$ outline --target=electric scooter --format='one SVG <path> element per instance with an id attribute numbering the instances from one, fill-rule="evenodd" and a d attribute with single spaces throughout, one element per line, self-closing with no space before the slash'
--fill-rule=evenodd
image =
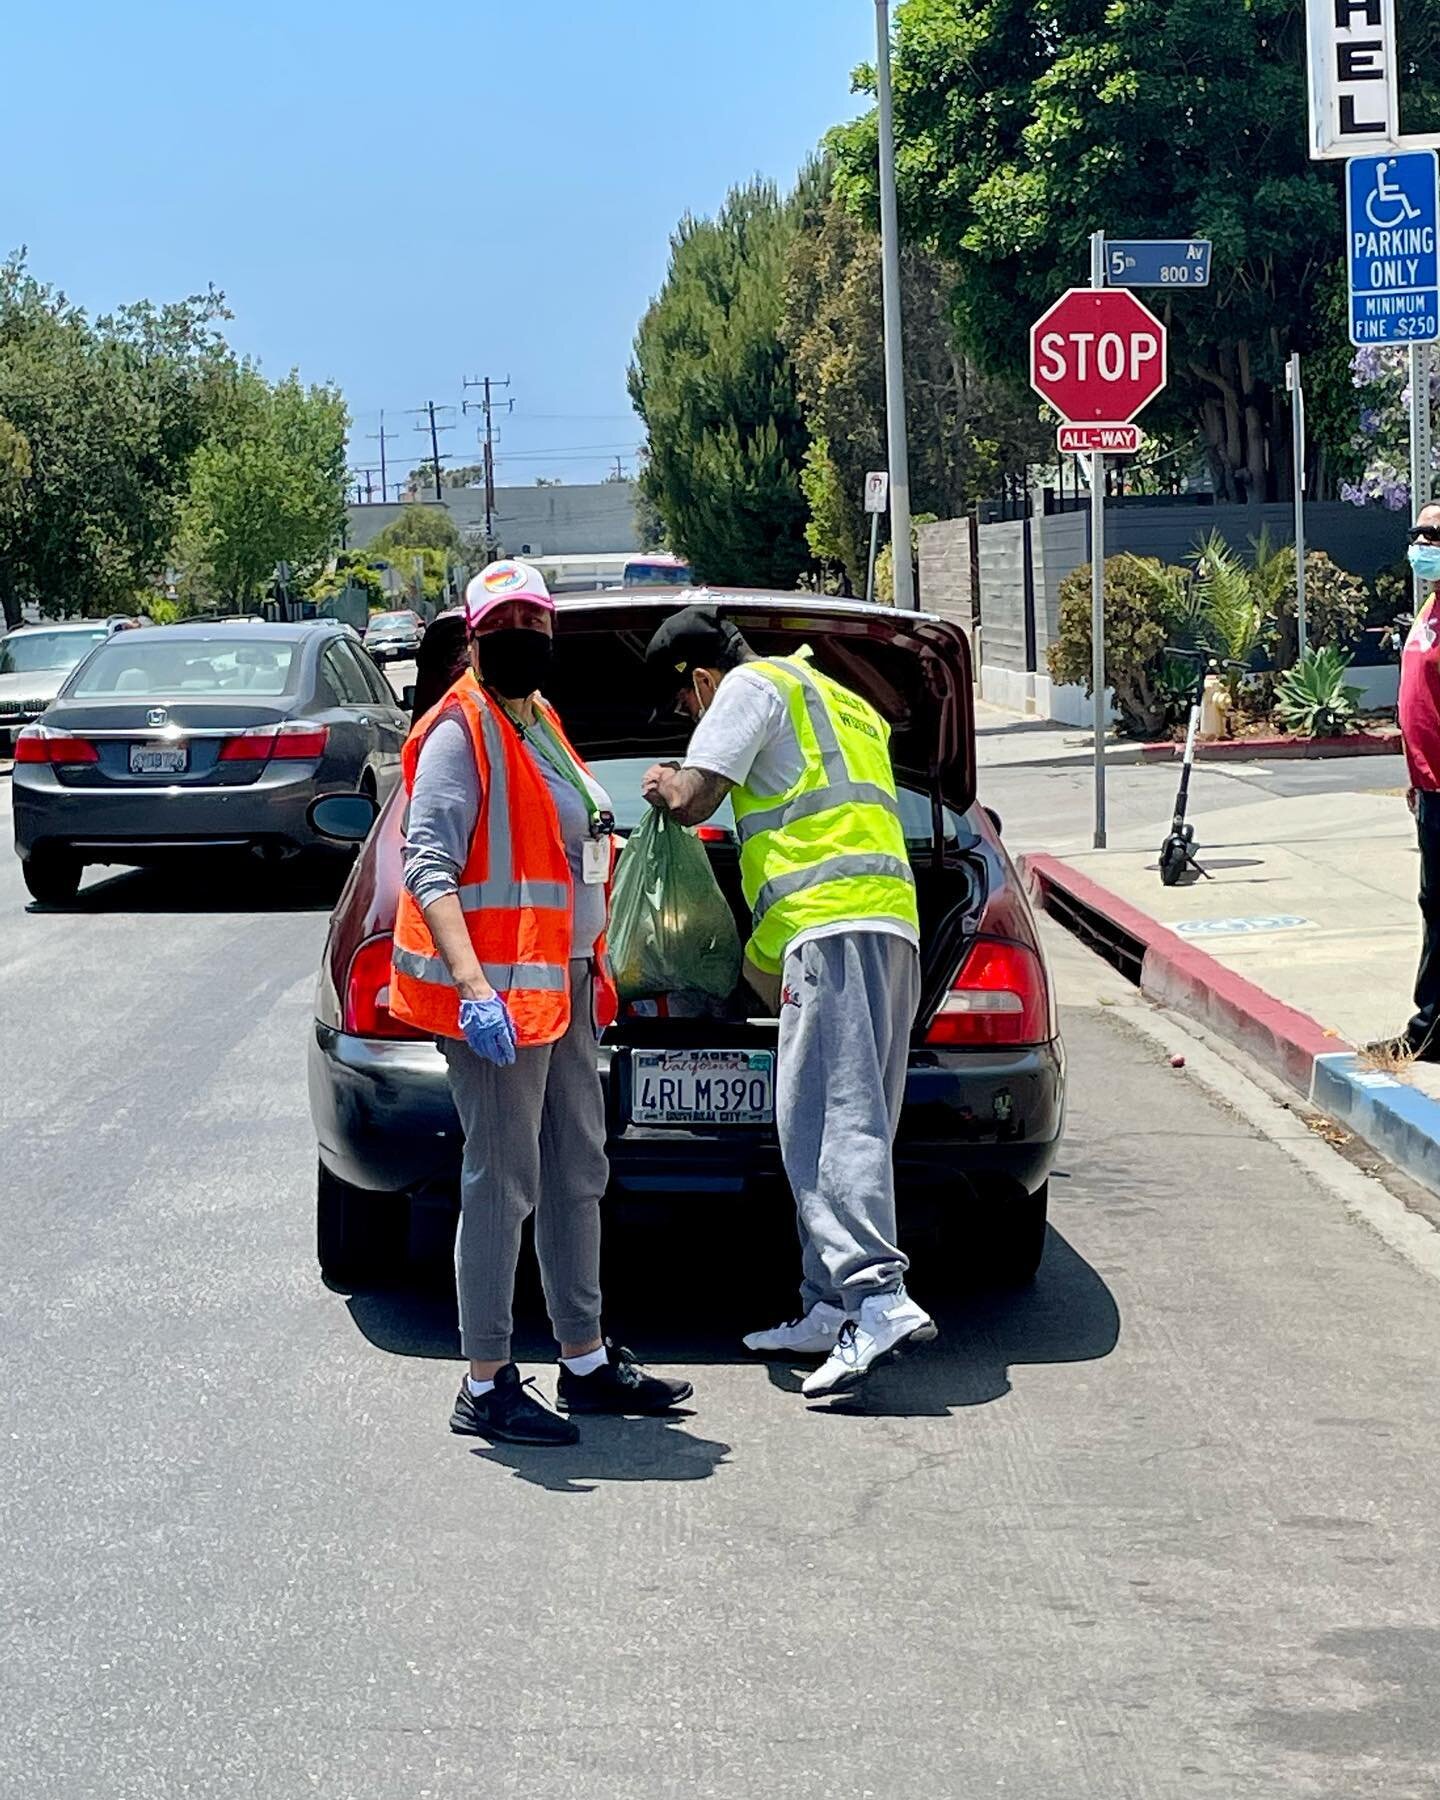
<path id="1" fill-rule="evenodd" d="M 1195 828 L 1186 819 L 1189 781 L 1193 766 L 1206 676 L 1219 666 L 1214 653 L 1204 646 L 1195 650 L 1167 648 L 1164 654 L 1178 661 L 1193 662 L 1196 668 L 1196 680 L 1192 696 L 1179 785 L 1171 828 L 1159 851 L 1158 865 L 1162 884 L 1168 887 L 1178 884 L 1187 869 L 1193 869 L 1204 879 L 1213 879 L 1195 857 Z"/>

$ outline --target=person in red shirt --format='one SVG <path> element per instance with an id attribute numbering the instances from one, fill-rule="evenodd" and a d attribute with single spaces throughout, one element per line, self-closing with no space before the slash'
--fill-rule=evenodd
<path id="1" fill-rule="evenodd" d="M 1431 594 L 1417 614 L 1401 655 L 1398 714 L 1410 782 L 1409 801 L 1416 819 L 1421 859 L 1419 902 L 1423 924 L 1423 942 L 1414 992 L 1416 1011 L 1394 1049 L 1428 1061 L 1440 1061 L 1440 618 L 1437 614 L 1437 596 L 1440 592 L 1440 504 L 1423 506 L 1409 537 L 1408 560 L 1418 580 L 1431 584 Z"/>

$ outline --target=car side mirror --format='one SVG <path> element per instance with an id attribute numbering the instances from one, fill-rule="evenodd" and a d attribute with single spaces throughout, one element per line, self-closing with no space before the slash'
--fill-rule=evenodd
<path id="1" fill-rule="evenodd" d="M 1003 825 L 1001 817 L 996 810 L 986 805 L 983 809 L 998 837 L 1003 835 Z"/>
<path id="2" fill-rule="evenodd" d="M 380 809 L 375 799 L 366 793 L 348 793 L 322 796 L 311 803 L 306 814 L 312 829 L 321 836 L 337 842 L 359 844 L 368 836 Z"/>
<path id="3" fill-rule="evenodd" d="M 413 712 L 415 704 L 417 689 L 416 684 L 408 684 L 402 689 L 401 704 L 406 711 Z"/>

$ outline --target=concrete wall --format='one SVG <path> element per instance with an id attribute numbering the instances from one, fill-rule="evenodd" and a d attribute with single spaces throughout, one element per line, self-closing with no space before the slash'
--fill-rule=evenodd
<path id="1" fill-rule="evenodd" d="M 502 552 L 518 556 L 527 543 L 533 555 L 573 553 L 619 553 L 641 550 L 635 515 L 636 487 L 631 481 L 551 487 L 505 487 L 496 489 L 495 531 Z M 482 538 L 484 528 L 484 495 L 482 489 L 445 489 L 444 507 L 464 538 Z M 348 535 L 351 548 L 362 548 L 404 510 L 397 504 L 347 506 Z"/>
<path id="2" fill-rule="evenodd" d="M 922 609 L 956 619 L 968 629 L 973 623 L 975 608 L 971 588 L 970 521 L 963 517 L 918 526 L 919 562 L 919 598 Z"/>

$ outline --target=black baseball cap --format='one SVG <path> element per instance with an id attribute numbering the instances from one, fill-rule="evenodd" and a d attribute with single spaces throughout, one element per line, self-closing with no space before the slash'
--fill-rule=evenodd
<path id="1" fill-rule="evenodd" d="M 647 648 L 645 660 L 646 672 L 656 703 L 656 717 L 663 717 L 674 703 L 677 693 L 689 684 L 694 668 L 728 669 L 734 665 L 746 642 L 735 624 L 722 618 L 714 605 L 690 605 L 671 615 L 654 633 Z"/>

